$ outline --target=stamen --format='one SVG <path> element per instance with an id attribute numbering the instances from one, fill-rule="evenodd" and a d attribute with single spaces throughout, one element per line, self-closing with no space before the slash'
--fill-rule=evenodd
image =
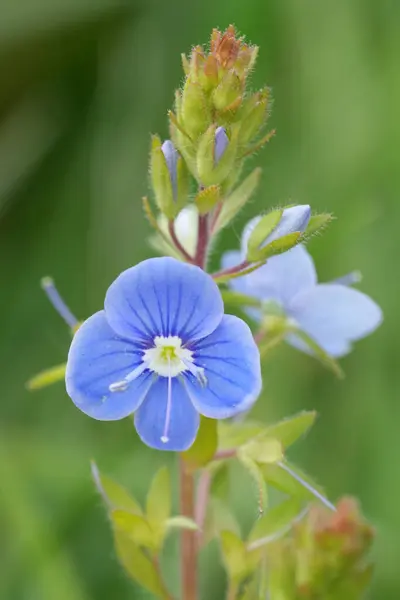
<path id="1" fill-rule="evenodd" d="M 277 462 L 278 466 L 280 467 L 289 474 L 305 488 L 309 491 L 318 499 L 328 508 L 334 512 L 338 509 L 326 498 L 312 486 L 308 483 L 300 476 L 291 469 L 283 462 Z"/>
<path id="2" fill-rule="evenodd" d="M 142 374 L 147 367 L 147 362 L 143 361 L 141 364 L 132 371 L 122 380 L 113 383 L 109 385 L 110 392 L 120 392 L 125 391 L 128 387 L 130 382 L 137 378 L 138 376 Z"/>
<path id="3" fill-rule="evenodd" d="M 168 380 L 167 402 L 165 422 L 163 435 L 161 437 L 161 441 L 166 444 L 169 440 L 168 433 L 170 423 L 172 403 L 172 383 L 171 368 L 170 359 L 168 356 L 168 365 L 169 369 Z"/>
<path id="4" fill-rule="evenodd" d="M 47 296 L 52 305 L 58 313 L 63 319 L 71 329 L 75 329 L 79 325 L 79 321 L 77 319 L 70 310 L 60 295 L 53 281 L 50 277 L 46 277 L 41 280 L 41 285 Z"/>
<path id="5" fill-rule="evenodd" d="M 191 362 L 184 358 L 181 359 L 187 369 L 188 370 L 193 374 L 202 386 L 206 386 L 207 384 L 207 379 L 204 373 L 204 368 L 201 367 L 197 367 L 193 362 Z"/>

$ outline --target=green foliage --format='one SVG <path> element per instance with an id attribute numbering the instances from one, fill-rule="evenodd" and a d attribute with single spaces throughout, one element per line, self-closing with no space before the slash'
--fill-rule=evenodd
<path id="1" fill-rule="evenodd" d="M 96 464 L 92 461 L 91 466 L 93 478 L 97 489 L 107 506 L 111 509 L 120 509 L 139 515 L 143 514 L 140 506 L 131 494 L 123 487 L 112 479 L 105 475 L 101 474 Z"/>
<path id="2" fill-rule="evenodd" d="M 215 224 L 214 231 L 218 231 L 231 223 L 231 222 L 239 213 L 252 196 L 260 180 L 261 174 L 261 168 L 255 168 L 238 186 L 235 190 L 230 193 L 224 200 L 222 209 Z"/>
<path id="3" fill-rule="evenodd" d="M 218 421 L 201 416 L 199 430 L 195 441 L 191 447 L 181 455 L 191 469 L 195 469 L 208 464 L 213 457 L 218 447 Z"/>
<path id="4" fill-rule="evenodd" d="M 277 209 L 263 216 L 256 225 L 251 234 L 248 241 L 247 252 L 247 260 L 251 262 L 258 262 L 268 256 L 263 257 L 265 252 L 263 246 L 269 236 L 275 229 L 279 223 L 282 217 L 283 209 Z"/>

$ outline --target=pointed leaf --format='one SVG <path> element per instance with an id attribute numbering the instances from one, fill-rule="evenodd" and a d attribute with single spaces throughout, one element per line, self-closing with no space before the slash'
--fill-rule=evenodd
<path id="1" fill-rule="evenodd" d="M 189 468 L 196 469 L 205 465 L 211 461 L 214 456 L 218 446 L 218 421 L 215 419 L 211 419 L 201 416 L 200 425 L 196 439 L 192 446 L 186 451 L 181 454 L 183 458 L 186 462 Z"/>
<path id="2" fill-rule="evenodd" d="M 156 541 L 153 533 L 148 523 L 144 517 L 140 515 L 130 513 L 126 511 L 118 509 L 111 512 L 111 518 L 115 529 L 124 533 L 130 537 L 138 546 L 142 546 L 154 550 Z"/>
<path id="3" fill-rule="evenodd" d="M 168 595 L 165 589 L 159 573 L 157 569 L 153 563 L 139 547 L 135 544 L 131 538 L 121 531 L 115 530 L 114 533 L 115 546 L 118 558 L 121 563 L 130 577 L 157 597 L 163 600 L 168 600 Z"/>
<path id="4" fill-rule="evenodd" d="M 315 233 L 319 232 L 325 229 L 335 218 L 332 214 L 328 213 L 323 213 L 321 214 L 313 215 L 310 219 L 307 227 L 302 237 L 306 239 L 310 237 Z"/>
<path id="5" fill-rule="evenodd" d="M 298 499 L 291 498 L 274 507 L 269 509 L 261 518 L 257 520 L 250 533 L 248 538 L 248 542 L 253 542 L 262 539 L 272 537 L 276 534 L 283 533 L 286 528 L 291 525 L 293 521 L 298 515 L 301 509 L 301 504 Z"/>
<path id="6" fill-rule="evenodd" d="M 241 456 L 245 455 L 256 463 L 265 464 L 275 463 L 279 461 L 283 458 L 282 445 L 279 441 L 273 438 L 258 436 L 257 438 L 250 441 L 241 447 L 240 452 Z"/>
<path id="7" fill-rule="evenodd" d="M 269 427 L 265 430 L 265 434 L 280 441 L 280 442 L 285 449 L 290 446 L 302 436 L 307 433 L 314 423 L 317 415 L 316 411 L 304 411 L 296 415 L 285 419 Z"/>
<path id="8" fill-rule="evenodd" d="M 238 453 L 238 457 L 243 466 L 244 466 L 255 483 L 257 487 L 258 497 L 258 505 L 259 513 L 262 515 L 267 506 L 268 501 L 267 488 L 264 476 L 262 471 L 257 463 L 244 452 L 243 453 L 241 448 Z"/>
<path id="9" fill-rule="evenodd" d="M 261 168 L 256 168 L 223 202 L 223 206 L 214 227 L 214 233 L 225 227 L 235 218 L 248 201 L 254 192 L 259 182 L 261 174 Z"/>
<path id="10" fill-rule="evenodd" d="M 235 422 L 220 421 L 218 425 L 219 435 L 219 449 L 225 449 L 236 448 L 256 437 L 263 432 L 266 431 L 265 425 L 253 421 Z"/>
<path id="11" fill-rule="evenodd" d="M 216 185 L 212 185 L 212 186 L 202 189 L 197 195 L 195 199 L 195 203 L 198 209 L 199 214 L 203 215 L 209 213 L 215 206 L 218 202 L 220 198 L 220 188 Z"/>
<path id="12" fill-rule="evenodd" d="M 142 509 L 136 500 L 129 494 L 125 488 L 108 477 L 100 473 L 98 467 L 93 460 L 91 464 L 92 476 L 97 488 L 107 506 L 112 509 L 121 509 L 135 514 L 142 515 Z"/>
<path id="13" fill-rule="evenodd" d="M 299 500 L 308 500 L 315 499 L 315 495 L 286 471 L 276 464 L 269 464 L 267 465 L 262 465 L 261 469 L 266 482 L 279 490 Z M 322 488 L 318 485 L 307 475 L 297 468 L 285 461 L 290 467 L 290 469 L 300 476 L 303 480 L 313 487 L 317 492 L 323 495 L 324 493 Z"/>
<path id="14" fill-rule="evenodd" d="M 221 532 L 220 536 L 221 538 L 221 548 L 223 560 L 230 579 L 231 581 L 239 582 L 247 575 L 246 552 L 246 547 L 244 542 L 236 535 L 231 531 L 225 531 L 227 530 Z"/>
<path id="15" fill-rule="evenodd" d="M 162 467 L 155 475 L 152 482 L 147 496 L 146 505 L 146 512 L 150 524 L 163 524 L 170 517 L 171 511 L 171 490 L 170 475 L 168 470 L 166 467 Z"/>

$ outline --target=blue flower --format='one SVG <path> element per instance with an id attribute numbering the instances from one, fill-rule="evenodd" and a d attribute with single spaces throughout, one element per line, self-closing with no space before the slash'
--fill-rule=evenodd
<path id="1" fill-rule="evenodd" d="M 102 420 L 119 420 L 135 412 L 134 421 L 138 434 L 147 445 L 157 449 L 182 451 L 190 447 L 195 439 L 199 425 L 199 414 L 216 419 L 228 418 L 249 408 L 260 393 L 261 381 L 259 352 L 248 326 L 239 318 L 223 314 L 223 304 L 219 289 L 211 277 L 199 268 L 168 257 L 148 259 L 123 272 L 113 283 L 107 291 L 104 310 L 96 313 L 83 323 L 73 339 L 69 353 L 66 375 L 67 392 L 78 408 L 91 417 Z"/>
<path id="2" fill-rule="evenodd" d="M 230 284 L 233 289 L 260 299 L 268 311 L 268 304 L 279 310 L 288 318 L 291 325 L 306 333 L 327 353 L 334 357 L 343 356 L 351 350 L 351 343 L 373 332 L 382 322 L 382 311 L 373 300 L 363 293 L 345 285 L 340 281 L 318 285 L 316 271 L 312 258 L 303 246 L 299 245 L 283 254 L 270 258 L 265 265 L 245 276 L 232 280 Z M 236 250 L 225 254 L 223 258 L 223 267 L 228 268 L 242 261 L 244 254 Z M 294 333 L 289 333 L 286 340 L 301 351 L 310 352 L 308 346 Z M 261 311 L 254 309 L 247 309 L 248 315 L 257 320 L 261 319 Z"/>
<path id="3" fill-rule="evenodd" d="M 220 126 L 216 130 L 215 134 L 214 153 L 214 160 L 215 166 L 219 162 L 223 155 L 229 143 L 229 139 L 224 128 Z"/>

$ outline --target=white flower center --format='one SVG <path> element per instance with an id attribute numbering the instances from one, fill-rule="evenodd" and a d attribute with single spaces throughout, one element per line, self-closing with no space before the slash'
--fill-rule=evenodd
<path id="1" fill-rule="evenodd" d="M 142 360 L 147 363 L 146 367 L 152 371 L 163 377 L 175 377 L 184 371 L 188 370 L 193 363 L 193 352 L 187 349 L 182 347 L 182 340 L 177 336 L 157 336 L 154 340 L 155 346 L 145 351 Z"/>
<path id="2" fill-rule="evenodd" d="M 203 368 L 195 366 L 192 351 L 182 346 L 182 340 L 177 336 L 156 336 L 153 341 L 154 346 L 144 351 L 142 357 L 142 362 L 122 380 L 110 384 L 109 389 L 112 392 L 124 392 L 128 387 L 130 382 L 138 377 L 147 369 L 162 377 L 168 378 L 168 386 L 167 401 L 164 430 L 161 439 L 164 444 L 169 441 L 168 433 L 171 419 L 172 399 L 172 378 L 177 376 L 185 371 L 189 371 L 198 379 L 201 384 L 205 385 L 206 381 Z"/>

